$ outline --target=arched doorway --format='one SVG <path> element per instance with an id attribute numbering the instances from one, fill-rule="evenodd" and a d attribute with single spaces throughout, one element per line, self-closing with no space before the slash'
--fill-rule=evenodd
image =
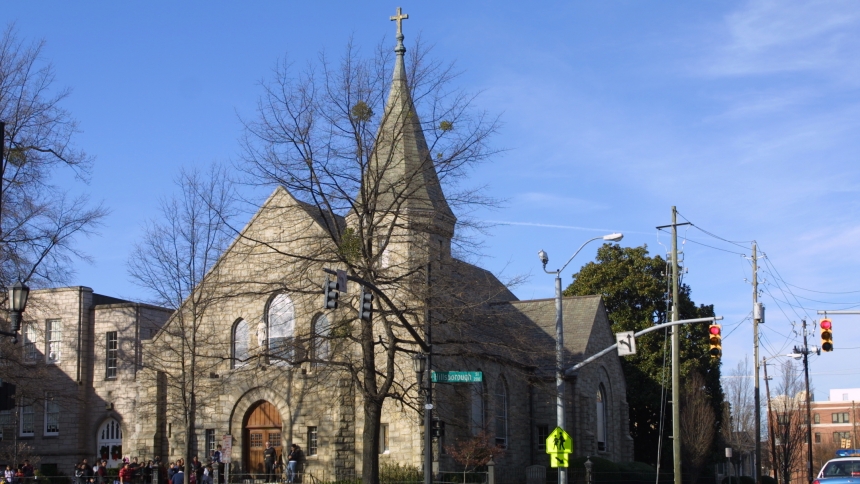
<path id="1" fill-rule="evenodd" d="M 252 474 L 263 474 L 265 470 L 263 458 L 263 452 L 265 448 L 265 442 L 269 442 L 276 450 L 278 458 L 282 458 L 282 420 L 280 414 L 274 405 L 266 401 L 260 401 L 251 406 L 246 414 L 243 424 L 243 459 L 246 464 L 246 471 Z"/>
<path id="2" fill-rule="evenodd" d="M 122 459 L 122 431 L 120 422 L 112 418 L 108 418 L 100 427 L 97 436 L 97 450 L 96 454 L 101 459 L 107 459 L 108 467 L 116 467 Z"/>

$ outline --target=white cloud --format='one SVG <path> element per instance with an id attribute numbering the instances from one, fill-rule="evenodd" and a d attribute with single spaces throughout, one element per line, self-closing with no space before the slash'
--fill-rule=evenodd
<path id="1" fill-rule="evenodd" d="M 728 15 L 725 20 L 726 43 L 718 49 L 714 58 L 708 60 L 704 71 L 711 75 L 722 76 L 737 76 L 820 70 L 857 71 L 858 63 L 855 53 L 860 45 L 860 11 L 855 0 L 834 0 L 814 2 L 787 2 L 776 0 L 751 0 L 741 9 Z"/>

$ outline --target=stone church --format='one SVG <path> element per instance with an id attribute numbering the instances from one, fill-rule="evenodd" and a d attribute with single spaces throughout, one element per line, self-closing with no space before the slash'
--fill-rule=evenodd
<path id="1" fill-rule="evenodd" d="M 357 476 L 367 455 L 378 455 L 380 462 L 422 467 L 424 447 L 423 398 L 412 360 L 421 350 L 418 338 L 432 347 L 432 371 L 481 371 L 481 382 L 432 384 L 433 416 L 446 423 L 444 434 L 432 440 L 435 471 L 455 471 L 461 468 L 450 453 L 459 443 L 483 432 L 505 452 L 496 462 L 497 474 L 512 482 L 523 482 L 527 465 L 549 465 L 543 442 L 555 426 L 555 303 L 553 299 L 520 301 L 490 272 L 453 257 L 450 248 L 457 220 L 444 195 L 408 85 L 399 20 L 393 76 L 375 147 L 352 211 L 340 215 L 309 203 L 282 187 L 276 188 L 177 312 L 107 297 L 80 287 L 33 292 L 35 300 L 44 301 L 25 314 L 24 361 L 51 378 L 12 414 L 0 414 L 4 431 L 31 445 L 43 465 L 54 464 L 64 471 L 83 457 L 177 459 L 187 443 L 203 459 L 227 434 L 232 438 L 231 475 L 262 474 L 265 443 L 270 442 L 282 456 L 293 442 L 307 455 L 303 471 L 321 479 Z M 625 381 L 617 354 L 608 354 L 566 379 L 567 430 L 574 439 L 574 456 L 594 455 L 620 462 L 633 460 Z M 358 317 L 360 284 L 353 281 L 341 293 L 337 309 L 324 309 L 322 289 L 328 269 L 349 269 L 349 237 L 372 223 L 387 230 L 385 238 L 373 239 L 377 252 L 370 273 L 379 287 L 369 322 Z M 600 296 L 564 298 L 565 360 L 567 367 L 615 342 Z M 367 395 L 382 392 L 377 449 L 363 448 L 368 428 Z M 388 210 L 365 213 L 360 208 L 370 203 L 370 194 Z M 383 190 L 365 190 L 371 182 Z"/>

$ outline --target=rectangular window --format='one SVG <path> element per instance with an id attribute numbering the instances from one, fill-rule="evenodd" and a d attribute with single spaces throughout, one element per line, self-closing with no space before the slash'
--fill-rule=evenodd
<path id="1" fill-rule="evenodd" d="M 20 420 L 20 436 L 34 436 L 34 407 L 31 405 L 26 405 L 21 407 Z"/>
<path id="2" fill-rule="evenodd" d="M 549 426 L 545 425 L 540 425 L 536 427 L 537 441 L 537 450 L 542 453 L 546 451 L 546 441 L 549 436 Z"/>
<path id="3" fill-rule="evenodd" d="M 820 424 L 820 414 L 816 413 L 813 416 L 814 424 Z"/>
<path id="4" fill-rule="evenodd" d="M 118 335 L 116 331 L 106 332 L 106 379 L 115 379 L 117 376 L 118 350 Z"/>
<path id="5" fill-rule="evenodd" d="M 814 443 L 821 443 L 821 434 L 819 433 L 815 433 L 814 436 Z"/>
<path id="6" fill-rule="evenodd" d="M 312 456 L 317 455 L 318 451 L 318 435 L 316 426 L 309 426 L 307 429 L 307 455 Z"/>
<path id="7" fill-rule="evenodd" d="M 282 443 L 281 432 L 269 432 L 267 438 L 268 436 L 268 441 L 273 447 L 278 448 L 282 447 Z"/>
<path id="8" fill-rule="evenodd" d="M 207 459 L 212 453 L 215 449 L 216 444 L 215 439 L 215 429 L 205 429 L 205 454 Z"/>
<path id="9" fill-rule="evenodd" d="M 61 356 L 62 326 L 62 322 L 59 320 L 48 320 L 46 330 L 46 339 L 47 343 L 46 347 L 47 359 L 47 363 L 55 363 L 60 361 Z"/>
<path id="10" fill-rule="evenodd" d="M 59 435 L 59 427 L 60 409 L 55 397 L 52 393 L 46 394 L 45 409 L 45 435 L 52 436 Z"/>
<path id="11" fill-rule="evenodd" d="M 250 434 L 250 439 L 249 448 L 263 448 L 263 437 L 262 433 L 255 432 Z"/>
<path id="12" fill-rule="evenodd" d="M 379 454 L 384 454 L 389 453 L 389 423 L 384 423 L 380 425 Z"/>
<path id="13" fill-rule="evenodd" d="M 832 416 L 832 423 L 849 423 L 849 415 L 848 411 L 843 413 L 833 413 Z"/>
<path id="14" fill-rule="evenodd" d="M 23 338 L 23 344 L 24 358 L 25 362 L 35 362 L 38 357 L 36 346 L 36 331 L 33 323 L 27 323 L 24 325 Z"/>

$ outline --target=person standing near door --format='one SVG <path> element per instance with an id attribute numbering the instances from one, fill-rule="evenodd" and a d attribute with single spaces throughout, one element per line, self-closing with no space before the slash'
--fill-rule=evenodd
<path id="1" fill-rule="evenodd" d="M 272 447 L 270 442 L 267 441 L 265 444 L 266 448 L 263 453 L 264 458 L 265 472 L 266 478 L 265 482 L 269 483 L 276 482 L 275 477 L 275 467 L 277 460 L 277 453 L 276 449 Z"/>
<path id="2" fill-rule="evenodd" d="M 288 483 L 295 483 L 299 482 L 299 466 L 304 457 L 301 448 L 296 444 L 292 444 L 290 448 L 291 449 L 288 455 L 287 480 Z"/>

